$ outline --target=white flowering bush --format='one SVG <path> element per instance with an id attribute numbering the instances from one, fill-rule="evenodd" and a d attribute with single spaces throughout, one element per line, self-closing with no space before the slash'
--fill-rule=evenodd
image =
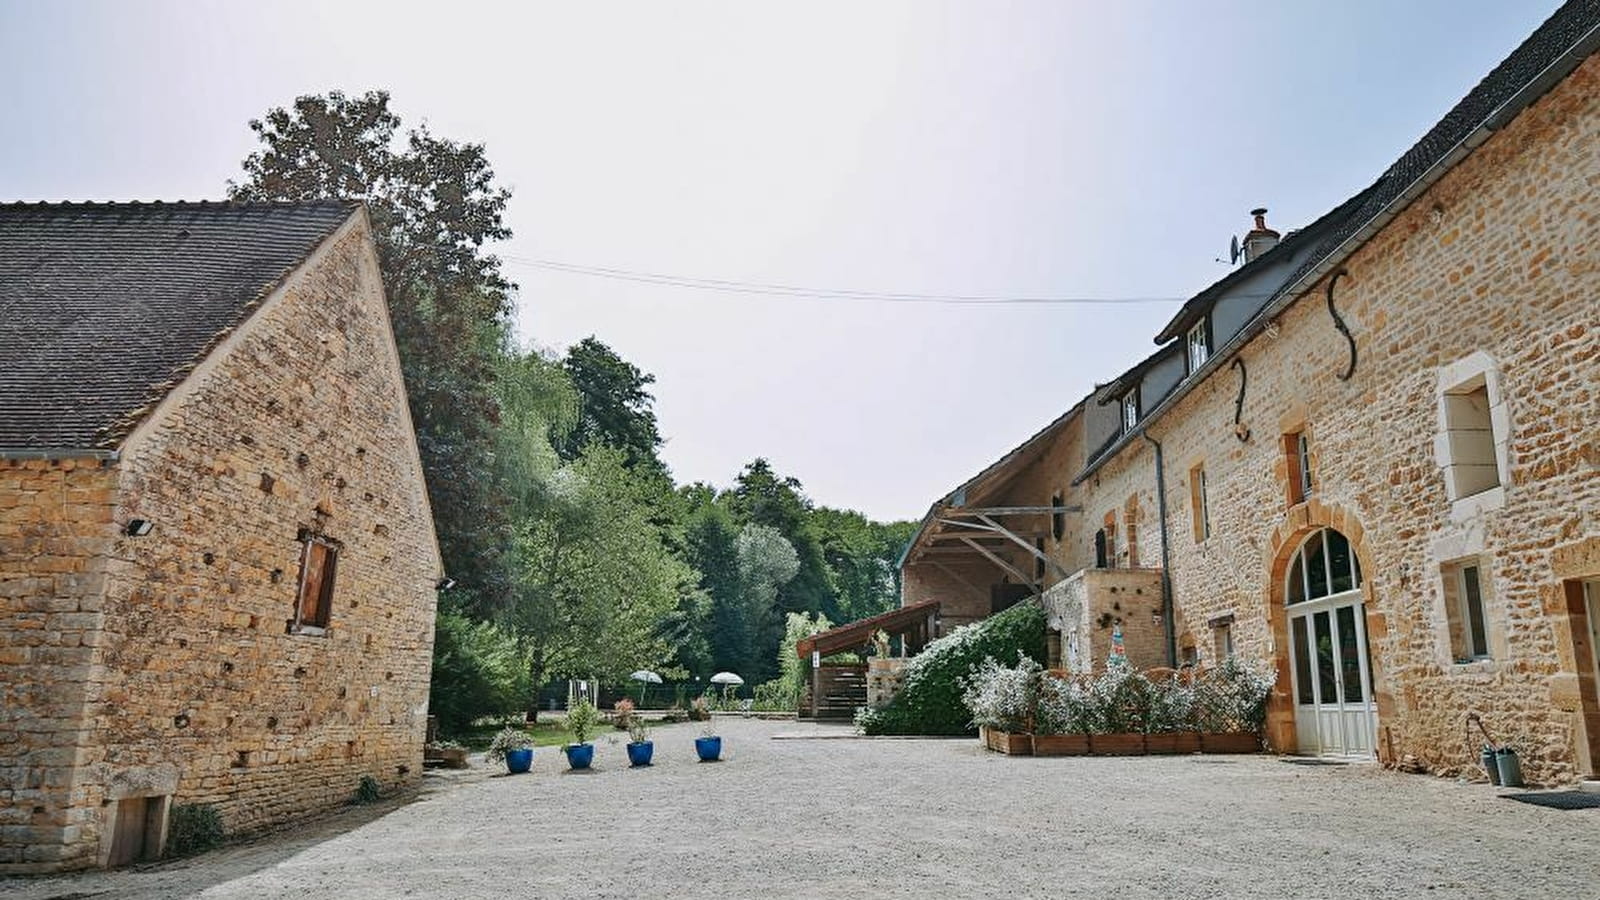
<path id="1" fill-rule="evenodd" d="M 1154 676 L 1133 669 L 1123 661 L 1115 661 L 1097 675 L 1060 677 L 1043 672 L 1033 660 L 1022 656 L 1015 667 L 1004 666 L 991 657 L 985 659 L 963 683 L 962 700 L 975 724 L 1008 731 L 1028 730 L 1043 735 L 1195 732 L 1259 732 L 1265 724 L 1266 701 L 1277 678 L 1274 670 L 1252 666 L 1232 657 L 1219 667 L 1196 674 L 1163 670 Z"/>
<path id="2" fill-rule="evenodd" d="M 1210 732 L 1260 732 L 1265 725 L 1266 704 L 1277 678 L 1276 668 L 1250 666 L 1236 656 L 1230 656 L 1215 668 L 1201 673 L 1194 685 L 1194 717 L 1200 730 Z"/>
<path id="3" fill-rule="evenodd" d="M 986 657 L 968 678 L 962 680 L 962 701 L 971 714 L 973 724 L 1014 732 L 1031 730 L 1037 705 L 1041 668 L 1040 663 L 1019 652 L 1016 668 L 1004 666 L 991 657 Z"/>

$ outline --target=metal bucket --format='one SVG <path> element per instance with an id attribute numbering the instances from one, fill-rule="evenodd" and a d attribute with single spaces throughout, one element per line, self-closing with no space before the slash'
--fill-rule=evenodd
<path id="1" fill-rule="evenodd" d="M 1481 754 L 1481 762 L 1491 785 L 1497 786 L 1501 785 L 1501 779 L 1495 752 L 1491 747 L 1484 747 Z"/>
<path id="2" fill-rule="evenodd" d="M 1496 754 L 1496 762 L 1498 770 L 1500 785 L 1508 787 L 1523 787 L 1524 783 L 1520 763 L 1515 750 L 1508 747 L 1500 749 Z"/>

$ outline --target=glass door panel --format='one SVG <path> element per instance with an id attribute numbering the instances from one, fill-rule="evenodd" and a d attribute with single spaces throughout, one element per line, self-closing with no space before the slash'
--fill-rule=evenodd
<path id="1" fill-rule="evenodd" d="M 1290 620 L 1294 643 L 1297 704 L 1309 706 L 1315 703 L 1312 686 L 1310 645 L 1308 638 L 1309 617 L 1298 617 Z"/>
<path id="2" fill-rule="evenodd" d="M 1334 704 L 1338 702 L 1338 690 L 1329 612 L 1317 612 L 1313 617 L 1315 629 L 1317 684 L 1319 688 L 1318 704 Z"/>
<path id="3" fill-rule="evenodd" d="M 1361 654 L 1357 635 L 1356 606 L 1343 606 L 1336 611 L 1339 643 L 1339 658 L 1343 691 L 1342 701 L 1348 703 L 1362 702 L 1365 696 L 1360 664 Z"/>

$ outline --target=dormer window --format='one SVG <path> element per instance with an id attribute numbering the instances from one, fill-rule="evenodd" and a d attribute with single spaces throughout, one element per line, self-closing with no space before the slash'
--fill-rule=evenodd
<path id="1" fill-rule="evenodd" d="M 1131 432 L 1137 425 L 1140 413 L 1138 388 L 1134 388 L 1122 396 L 1121 401 L 1123 428 L 1124 433 Z"/>
<path id="2" fill-rule="evenodd" d="M 1187 339 L 1187 351 L 1188 373 L 1193 374 L 1208 360 L 1211 351 L 1208 318 L 1203 318 L 1189 329 Z"/>

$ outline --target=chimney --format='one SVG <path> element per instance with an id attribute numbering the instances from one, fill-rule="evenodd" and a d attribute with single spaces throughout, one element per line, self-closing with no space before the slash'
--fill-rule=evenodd
<path id="1" fill-rule="evenodd" d="M 1265 222 L 1266 208 L 1256 208 L 1250 212 L 1254 219 L 1254 228 L 1244 237 L 1242 257 L 1244 262 L 1248 263 L 1277 245 L 1281 236 L 1278 231 L 1268 228 Z"/>

